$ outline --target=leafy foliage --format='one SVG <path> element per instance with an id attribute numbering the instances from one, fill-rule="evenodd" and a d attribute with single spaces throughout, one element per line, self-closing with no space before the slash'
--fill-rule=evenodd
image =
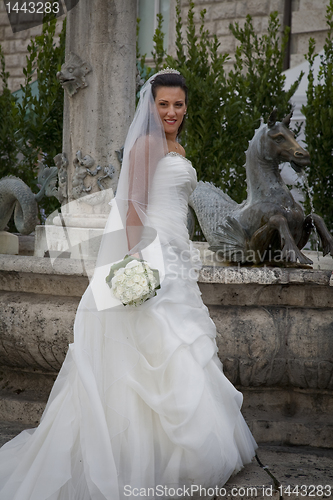
<path id="1" fill-rule="evenodd" d="M 53 157 L 62 150 L 63 106 L 63 90 L 56 76 L 64 60 L 66 23 L 64 22 L 58 46 L 55 41 L 56 18 L 45 19 L 41 35 L 32 40 L 28 47 L 28 53 L 26 66 L 23 70 L 25 82 L 21 89 L 21 97 L 17 100 L 11 95 L 7 85 L 8 75 L 5 70 L 3 55 L 1 59 L 2 67 L 1 75 L 3 84 L 3 92 L 1 96 L 1 108 L 0 149 L 1 153 L 0 164 L 0 177 L 10 174 L 18 176 L 29 185 L 33 192 L 37 192 L 38 188 L 36 184 L 38 160 L 42 160 L 48 166 L 54 166 Z M 55 198 L 44 198 L 39 205 L 49 212 L 55 210 L 59 204 Z M 31 84 L 35 73 L 37 74 L 38 90 L 38 95 L 34 95 Z"/>
<path id="2" fill-rule="evenodd" d="M 323 217 L 330 231 L 333 231 L 333 131 L 332 127 L 333 117 L 333 0 L 330 0 L 326 13 L 328 31 L 321 60 L 317 84 L 315 86 L 313 66 L 316 55 L 314 38 L 310 38 L 308 52 L 306 57 L 310 66 L 308 78 L 307 103 L 301 110 L 306 118 L 305 131 L 305 139 L 311 159 L 311 164 L 308 168 L 308 181 L 312 191 L 313 203 L 316 212 Z M 307 199 L 307 207 L 310 212 L 310 201 Z"/>
<path id="3" fill-rule="evenodd" d="M 260 122 L 261 116 L 266 120 L 274 107 L 278 107 L 281 118 L 292 108 L 288 101 L 297 88 L 301 77 L 294 84 L 287 93 L 283 88 L 285 77 L 282 75 L 284 52 L 288 37 L 287 29 L 280 42 L 280 26 L 276 12 L 271 14 L 267 34 L 260 37 L 255 33 L 250 15 L 247 18 L 244 27 L 240 28 L 238 24 L 230 25 L 231 32 L 239 42 L 236 52 L 236 59 L 232 71 L 227 75 L 223 66 L 229 59 L 228 55 L 219 53 L 219 43 L 216 36 L 211 37 L 205 26 L 205 10 L 201 10 L 201 26 L 197 35 L 194 20 L 194 2 L 190 2 L 187 24 L 186 43 L 183 42 L 180 4 L 178 0 L 176 10 L 176 45 L 177 53 L 175 58 L 168 56 L 166 60 L 167 65 L 177 68 L 185 76 L 189 89 L 189 103 L 187 123 L 182 140 L 188 156 L 196 167 L 199 179 L 210 181 L 220 187 L 239 203 L 246 195 L 245 170 L 243 166 L 245 162 L 245 153 L 248 144 Z"/>
<path id="4" fill-rule="evenodd" d="M 15 124 L 15 119 L 17 115 L 16 100 L 12 95 L 8 87 L 8 80 L 9 74 L 5 69 L 5 65 L 4 54 L 0 45 L 0 58 L 1 70 L 0 75 L 3 88 L 0 97 L 0 178 L 5 176 L 14 171 L 17 164 L 17 148 L 15 136 L 16 125 Z"/>
<path id="5" fill-rule="evenodd" d="M 238 23 L 230 24 L 230 30 L 240 43 L 236 49 L 234 69 L 230 74 L 230 83 L 246 100 L 257 120 L 260 115 L 266 123 L 273 107 L 277 108 L 278 119 L 282 119 L 291 108 L 289 101 L 297 89 L 303 74 L 297 79 L 288 91 L 284 90 L 285 77 L 282 73 L 284 56 L 288 41 L 290 28 L 286 27 L 281 38 L 280 33 L 280 25 L 277 12 L 273 12 L 270 16 L 267 33 L 260 37 L 255 33 L 252 23 L 251 16 L 247 16 L 244 28 L 240 28 Z"/>
<path id="6" fill-rule="evenodd" d="M 163 14 L 157 14 L 157 26 L 153 38 L 154 45 L 154 49 L 152 53 L 154 62 L 155 72 L 158 72 L 163 66 L 164 61 L 164 57 L 166 53 L 164 49 L 164 43 L 163 20 Z"/>

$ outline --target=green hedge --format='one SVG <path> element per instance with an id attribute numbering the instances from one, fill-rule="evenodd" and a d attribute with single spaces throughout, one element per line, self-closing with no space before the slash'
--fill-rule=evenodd
<path id="1" fill-rule="evenodd" d="M 220 187 L 239 203 L 246 197 L 246 188 L 244 163 L 247 146 L 262 118 L 266 120 L 275 106 L 278 110 L 278 117 L 281 118 L 290 112 L 291 108 L 289 101 L 299 85 L 301 76 L 288 91 L 284 90 L 283 60 L 288 37 L 288 28 L 282 35 L 277 12 L 271 13 L 267 34 L 260 37 L 255 33 L 251 17 L 247 16 L 243 29 L 236 23 L 229 28 L 237 41 L 236 56 L 232 71 L 227 73 L 224 66 L 229 60 L 229 55 L 219 53 L 220 45 L 216 36 L 212 36 L 205 27 L 205 10 L 201 10 L 201 27 L 196 33 L 194 20 L 194 2 L 190 2 L 186 30 L 181 17 L 180 1 L 176 2 L 176 57 L 165 55 L 163 48 L 162 18 L 158 19 L 158 28 L 155 34 L 155 50 L 153 54 L 157 72 L 163 65 L 163 56 L 166 60 L 165 66 L 169 66 L 179 70 L 186 79 L 189 90 L 189 104 L 185 129 L 182 136 L 181 141 L 189 158 L 193 163 L 201 180 L 209 181 Z M 146 80 L 151 74 L 150 68 L 141 75 Z M 139 53 L 140 68 L 145 68 L 144 59 Z"/>
<path id="2" fill-rule="evenodd" d="M 315 212 L 323 217 L 330 231 L 333 232 L 333 0 L 330 0 L 326 13 L 328 31 L 321 60 L 317 85 L 314 84 L 313 64 L 316 55 L 314 38 L 310 38 L 308 53 L 306 57 L 310 65 L 307 93 L 307 104 L 301 109 L 306 118 L 305 127 L 305 141 L 311 157 L 311 164 L 307 170 L 308 180 L 312 194 Z M 310 212 L 311 206 L 309 198 L 306 205 Z"/>
<path id="3" fill-rule="evenodd" d="M 65 36 L 66 22 L 64 21 L 61 33 L 57 44 L 55 40 L 56 19 L 46 19 L 43 25 L 42 34 L 29 43 L 26 66 L 23 70 L 25 82 L 20 91 L 12 95 L 8 88 L 8 73 L 5 69 L 3 52 L 0 45 L 1 76 L 4 90 L 0 96 L 0 178 L 7 175 L 16 175 L 29 185 L 33 192 L 37 193 L 39 189 L 37 185 L 37 161 L 41 158 L 46 166 L 54 166 L 53 157 L 62 151 L 63 105 L 63 90 L 55 75 L 64 61 L 65 51 Z M 44 198 L 39 205 L 48 214 L 55 210 L 59 205 L 57 198 Z M 35 74 L 37 78 L 38 92 L 32 91 L 35 84 L 31 83 Z"/>

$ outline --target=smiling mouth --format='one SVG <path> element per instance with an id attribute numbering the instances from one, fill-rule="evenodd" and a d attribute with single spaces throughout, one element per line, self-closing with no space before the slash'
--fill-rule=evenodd
<path id="1" fill-rule="evenodd" d="M 167 123 L 172 124 L 176 123 L 177 120 L 165 120 Z"/>

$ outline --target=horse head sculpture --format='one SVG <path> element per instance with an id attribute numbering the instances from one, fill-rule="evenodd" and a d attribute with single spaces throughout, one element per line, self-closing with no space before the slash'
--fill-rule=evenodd
<path id="1" fill-rule="evenodd" d="M 222 191 L 211 184 L 200 181 L 191 196 L 189 203 L 196 213 L 200 225 L 211 250 L 218 253 L 225 260 L 232 262 L 250 262 L 259 263 L 267 260 L 297 262 L 304 264 L 313 264 L 301 251 L 307 242 L 314 225 L 322 241 L 324 255 L 328 253 L 333 256 L 333 238 L 328 231 L 322 218 L 315 214 L 305 215 L 303 209 L 295 200 L 280 175 L 279 163 L 289 162 L 296 172 L 301 172 L 310 162 L 309 153 L 299 145 L 289 128 L 291 113 L 280 122 L 276 118 L 276 110 L 273 110 L 266 125 L 261 125 L 250 142 L 246 155 L 247 199 L 239 205 Z"/>

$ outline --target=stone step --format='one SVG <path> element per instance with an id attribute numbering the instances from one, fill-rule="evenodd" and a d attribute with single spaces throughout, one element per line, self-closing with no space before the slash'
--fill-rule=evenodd
<path id="1" fill-rule="evenodd" d="M 36 395 L 32 395 L 24 393 L 16 395 L 1 391 L 0 394 L 0 421 L 10 422 L 14 424 L 22 425 L 26 427 L 35 427 L 38 425 L 46 404 L 45 395 L 42 399 Z"/>
<path id="2" fill-rule="evenodd" d="M 308 446 L 326 449 L 333 448 L 333 422 L 332 418 L 328 416 L 324 416 L 314 419 L 312 415 L 307 414 L 290 417 L 283 416 L 274 412 L 264 412 L 251 408 L 251 410 L 245 407 L 243 411 L 243 414 L 257 442 L 263 444 L 267 444 L 297 446 Z M 38 423 L 44 410 L 47 398 L 46 394 L 40 394 L 24 392 L 16 395 L 2 391 L 0 394 L 0 420 L 25 425 L 29 427 L 35 427 Z"/>
<path id="3" fill-rule="evenodd" d="M 299 500 L 303 498 L 316 499 L 333 498 L 333 449 L 327 450 L 309 447 L 263 446 L 258 447 L 257 453 L 262 464 L 267 467 L 279 483 L 278 489 L 275 491 L 273 480 L 264 469 L 259 466 L 255 459 L 238 474 L 230 479 L 225 486 L 225 490 L 218 492 L 217 498 L 222 500 L 227 497 L 236 499 L 257 500 L 265 499 L 278 500 L 282 498 L 286 500 Z"/>
<path id="4" fill-rule="evenodd" d="M 313 417 L 307 416 L 303 418 L 285 417 L 279 419 L 272 415 L 267 415 L 265 419 L 261 419 L 259 415 L 248 419 L 245 411 L 243 413 L 250 428 L 258 443 L 273 443 L 277 445 L 300 446 L 309 446 L 329 449 L 333 447 L 333 425 L 332 418 L 329 419 L 328 417 L 314 420 Z"/>

